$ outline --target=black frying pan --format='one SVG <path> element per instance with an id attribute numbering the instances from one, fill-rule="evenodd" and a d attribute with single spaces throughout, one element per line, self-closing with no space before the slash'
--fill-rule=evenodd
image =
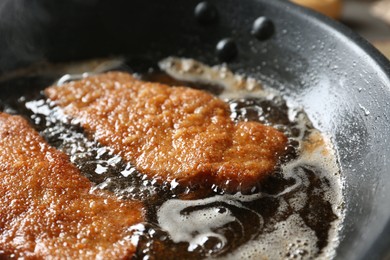
<path id="1" fill-rule="evenodd" d="M 338 152 L 343 175 L 346 179 L 345 196 L 347 212 L 341 235 L 342 241 L 337 250 L 337 259 L 379 259 L 389 257 L 390 239 L 390 144 L 390 64 L 383 56 L 364 40 L 343 26 L 322 16 L 284 1 L 256 0 L 209 0 L 216 8 L 217 14 L 200 22 L 194 15 L 194 9 L 199 0 L 173 1 L 101 1 L 97 0 L 60 2 L 56 1 L 27 1 L 6 1 L 0 5 L 0 70 L 5 74 L 12 69 L 43 60 L 57 62 L 118 55 L 128 56 L 129 63 L 136 61 L 146 67 L 167 56 L 175 55 L 195 58 L 208 64 L 214 64 L 222 62 L 215 50 L 218 41 L 229 36 L 237 46 L 237 54 L 223 56 L 222 61 L 229 61 L 230 68 L 259 78 L 301 104 L 317 127 L 332 136 Z M 253 22 L 260 16 L 265 16 L 271 19 L 274 25 L 273 33 L 261 41 L 251 34 Z"/>

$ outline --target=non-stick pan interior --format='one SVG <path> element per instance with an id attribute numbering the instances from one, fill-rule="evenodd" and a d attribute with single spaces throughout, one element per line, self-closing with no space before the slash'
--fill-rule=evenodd
<path id="1" fill-rule="evenodd" d="M 390 227 L 386 225 L 390 218 L 390 207 L 388 201 L 390 194 L 390 146 L 389 142 L 390 124 L 390 67 L 388 62 L 365 41 L 339 24 L 283 1 L 255 0 L 242 1 L 228 0 L 209 0 L 217 9 L 217 18 L 208 24 L 201 24 L 194 15 L 194 9 L 199 1 L 100 1 L 96 0 L 82 1 L 6 1 L 1 10 L 0 27 L 0 70 L 4 73 L 12 69 L 42 60 L 57 62 L 118 55 L 126 56 L 129 64 L 138 64 L 146 68 L 164 57 L 173 55 L 195 58 L 208 64 L 221 63 L 214 49 L 219 40 L 228 37 L 234 40 L 238 48 L 238 55 L 227 64 L 234 70 L 257 77 L 269 85 L 280 90 L 289 99 L 301 104 L 317 127 L 331 136 L 338 152 L 342 172 L 346 185 L 345 190 L 346 216 L 341 235 L 341 242 L 337 252 L 337 259 L 350 259 L 383 257 L 390 244 Z M 251 34 L 252 24 L 260 16 L 266 16 L 273 21 L 275 28 L 274 33 L 269 39 L 259 40 Z"/>

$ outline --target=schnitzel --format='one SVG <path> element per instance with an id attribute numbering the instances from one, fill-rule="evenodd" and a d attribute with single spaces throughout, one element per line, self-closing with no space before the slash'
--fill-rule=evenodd
<path id="1" fill-rule="evenodd" d="M 143 205 L 138 202 L 120 200 L 110 193 L 105 191 L 91 191 L 92 183 L 86 178 L 80 175 L 79 170 L 71 163 L 66 155 L 49 146 L 37 132 L 21 117 L 0 113 L 0 254 L 13 255 L 17 257 L 34 258 L 45 258 L 49 257 L 75 259 L 96 258 L 107 259 L 131 257 L 135 253 L 136 245 L 131 239 L 132 233 L 130 227 L 144 220 Z"/>
<path id="2" fill-rule="evenodd" d="M 229 107 L 226 103 L 206 92 L 185 87 L 171 87 L 161 84 L 140 81 L 125 73 L 115 72 L 109 73 L 93 76 L 59 86 L 53 86 L 46 89 L 45 94 L 69 116 L 78 119 L 86 131 L 92 134 L 101 144 L 111 147 L 118 154 L 135 165 L 140 172 L 161 181 L 176 181 L 185 185 L 199 184 L 216 185 L 228 190 L 246 189 L 254 186 L 260 180 L 272 172 L 280 155 L 284 153 L 288 137 L 271 127 L 255 122 L 234 122 L 230 117 Z"/>
<path id="3" fill-rule="evenodd" d="M 63 110 L 65 114 L 78 120 L 83 128 L 102 144 L 111 148 L 126 160 L 134 164 L 139 171 L 161 182 L 176 181 L 184 185 L 216 185 L 225 190 L 232 191 L 248 190 L 257 185 L 259 181 L 273 172 L 280 156 L 285 152 L 287 137 L 282 133 L 271 127 L 255 122 L 234 122 L 230 117 L 230 110 L 226 103 L 207 92 L 186 87 L 170 87 L 163 84 L 140 81 L 128 74 L 119 72 L 109 72 L 58 86 L 51 86 L 45 90 L 46 96 Z"/>

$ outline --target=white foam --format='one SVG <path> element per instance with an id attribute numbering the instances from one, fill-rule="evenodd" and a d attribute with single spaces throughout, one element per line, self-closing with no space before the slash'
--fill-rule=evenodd
<path id="1" fill-rule="evenodd" d="M 180 58 L 176 57 L 169 57 L 160 61 L 159 64 L 160 69 L 172 77 L 179 80 L 196 83 L 201 83 L 217 85 L 224 87 L 224 92 L 219 96 L 222 98 L 228 98 L 242 94 L 248 94 L 248 92 L 254 93 L 265 92 L 260 82 L 253 78 L 238 74 L 235 74 L 224 65 L 219 65 L 211 67 L 193 59 Z"/>
<path id="2" fill-rule="evenodd" d="M 235 194 L 237 195 L 231 195 L 215 196 L 210 198 L 195 200 L 183 200 L 173 199 L 169 200 L 162 205 L 157 212 L 158 222 L 161 228 L 168 232 L 172 240 L 177 243 L 180 242 L 188 242 L 189 244 L 188 250 L 192 251 L 198 247 L 203 245 L 211 238 L 218 239 L 219 243 L 218 248 L 223 248 L 227 241 L 226 237 L 214 231 L 215 229 L 220 228 L 227 224 L 236 220 L 230 209 L 219 205 L 190 211 L 187 213 L 183 213 L 185 209 L 189 209 L 192 207 L 209 205 L 215 202 L 222 202 L 234 206 L 255 212 L 242 205 L 241 201 L 250 201 L 261 197 L 261 194 L 249 195 Z M 257 213 L 259 220 L 258 224 L 262 225 L 262 217 Z"/>
<path id="3" fill-rule="evenodd" d="M 256 239 L 248 242 L 237 250 L 227 256 L 220 258 L 221 259 L 230 259 L 234 260 L 239 259 L 308 259 L 319 251 L 316 246 L 317 239 L 314 232 L 309 228 L 305 226 L 305 224 L 299 215 L 294 214 L 287 219 L 276 224 L 274 232 L 261 235 Z"/>

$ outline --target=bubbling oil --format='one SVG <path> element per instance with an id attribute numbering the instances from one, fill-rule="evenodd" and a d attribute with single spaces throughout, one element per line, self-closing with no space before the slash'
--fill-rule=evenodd
<path id="1" fill-rule="evenodd" d="M 1 103 L 2 110 L 28 117 L 31 123 L 51 145 L 69 155 L 71 161 L 95 184 L 93 189 L 108 189 L 123 199 L 141 200 L 145 205 L 147 221 L 131 228 L 134 232 L 133 240 L 139 242 L 135 259 L 193 259 L 206 258 L 229 259 L 293 259 L 332 258 L 338 243 L 338 234 L 343 218 L 342 178 L 338 167 L 336 155 L 329 137 L 313 128 L 305 113 L 299 108 L 288 106 L 284 99 L 276 92 L 263 86 L 254 79 L 233 73 L 224 66 L 210 67 L 193 60 L 171 57 L 160 62 L 160 69 L 138 74 L 141 79 L 169 84 L 173 86 L 182 85 L 203 89 L 224 98 L 230 107 L 232 121 L 256 121 L 272 126 L 285 133 L 289 140 L 287 154 L 281 158 L 280 163 L 272 175 L 248 193 L 228 194 L 214 186 L 210 189 L 181 187 L 177 182 L 163 183 L 148 178 L 110 149 L 99 144 L 79 126 L 78 122 L 67 117 L 40 92 L 46 85 L 27 89 L 25 95 L 14 100 Z M 81 73 L 80 75 L 67 75 L 56 80 L 58 84 L 87 76 Z"/>

